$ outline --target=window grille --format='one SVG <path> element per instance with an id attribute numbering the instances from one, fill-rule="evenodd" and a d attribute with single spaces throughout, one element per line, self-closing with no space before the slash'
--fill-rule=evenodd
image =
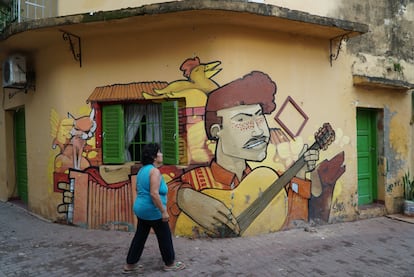
<path id="1" fill-rule="evenodd" d="M 0 2 L 0 32 L 6 28 L 9 24 L 14 23 L 18 23 L 26 21 L 35 20 L 45 18 L 53 17 L 57 16 L 57 0 L 12 0 L 8 1 L 4 1 Z"/>

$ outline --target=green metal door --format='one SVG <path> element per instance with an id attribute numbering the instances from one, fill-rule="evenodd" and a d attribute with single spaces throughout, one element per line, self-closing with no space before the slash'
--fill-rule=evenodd
<path id="1" fill-rule="evenodd" d="M 377 182 L 376 178 L 377 174 L 376 159 L 377 154 L 376 127 L 376 112 L 368 109 L 357 109 L 357 151 L 358 173 L 358 201 L 359 205 L 370 204 L 377 198 Z"/>
<path id="2" fill-rule="evenodd" d="M 14 114 L 14 127 L 15 149 L 15 157 L 16 179 L 16 183 L 17 187 L 18 195 L 24 203 L 28 203 L 28 197 L 27 174 L 27 161 L 26 144 L 25 121 L 25 112 L 23 108 L 18 110 Z"/>

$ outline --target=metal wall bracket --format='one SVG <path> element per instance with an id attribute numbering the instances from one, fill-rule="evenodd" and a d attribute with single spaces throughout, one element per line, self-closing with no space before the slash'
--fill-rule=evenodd
<path id="1" fill-rule="evenodd" d="M 27 94 L 27 90 L 25 89 L 18 89 L 14 90 L 8 93 L 8 98 L 11 99 L 17 94 L 21 92 L 25 92 L 23 93 Z"/>
<path id="2" fill-rule="evenodd" d="M 11 86 L 3 87 L 3 94 L 5 94 L 7 90 L 12 90 L 8 92 L 8 98 L 11 99 L 17 94 L 21 92 L 23 92 L 26 94 L 27 94 L 29 90 L 35 91 L 36 88 L 35 83 L 35 73 L 31 71 L 28 71 L 26 72 L 26 76 L 27 80 L 25 84 L 20 86 L 14 85 L 16 86 Z"/>
<path id="3" fill-rule="evenodd" d="M 82 60 L 81 43 L 81 39 L 80 37 L 65 31 L 61 30 L 62 33 L 63 31 L 63 35 L 62 36 L 64 41 L 68 41 L 70 46 L 71 51 L 75 60 L 79 62 L 80 68 L 82 65 Z M 77 40 L 77 44 L 76 42 L 75 40 Z"/>
<path id="4" fill-rule="evenodd" d="M 346 43 L 349 39 L 348 33 L 343 35 L 335 37 L 331 39 L 330 40 L 330 64 L 332 68 L 332 62 L 338 59 L 339 53 L 342 47 L 342 43 L 344 42 Z M 336 47 L 336 50 L 333 49 Z M 335 54 L 334 52 L 335 50 Z"/>

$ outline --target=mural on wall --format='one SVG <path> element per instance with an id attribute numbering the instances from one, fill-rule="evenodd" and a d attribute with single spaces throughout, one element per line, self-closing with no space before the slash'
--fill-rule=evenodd
<path id="1" fill-rule="evenodd" d="M 319 157 L 319 150 L 326 149 L 336 136 L 329 123 L 325 123 L 315 135 L 316 142 L 310 147 L 305 144 L 297 161 L 281 175 L 269 166 L 259 166 L 253 169 L 248 165 L 248 161 L 260 162 L 265 160 L 270 139 L 270 130 L 265 115 L 271 114 L 276 108 L 274 99 L 277 90 L 276 85 L 269 76 L 261 72 L 252 72 L 243 77 L 219 88 L 210 93 L 206 104 L 205 127 L 208 138 L 216 141 L 215 157 L 209 166 L 194 168 L 169 183 L 169 201 L 171 225 L 176 234 L 185 235 L 204 234 L 215 237 L 249 235 L 280 230 L 287 222 L 289 211 L 293 211 L 294 202 L 288 203 L 287 198 L 291 191 L 310 199 L 311 182 L 305 178 L 305 174 L 314 170 Z"/>
<path id="2" fill-rule="evenodd" d="M 143 93 L 145 99 L 185 98 L 187 115 L 191 116 L 191 122 L 188 122 L 187 133 L 185 140 L 188 149 L 187 154 L 189 163 L 206 163 L 210 161 L 214 152 L 214 145 L 209 143 L 204 128 L 204 122 L 203 118 L 208 94 L 219 87 L 219 86 L 212 78 L 222 70 L 217 67 L 221 64 L 220 60 L 207 63 L 201 63 L 198 57 L 187 59 L 181 64 L 180 69 L 186 79 L 178 80 L 169 83 L 165 88 L 153 90 L 155 94 Z"/>
<path id="3" fill-rule="evenodd" d="M 325 121 L 316 127 L 312 140 L 306 141 L 301 133 L 309 118 L 290 95 L 277 111 L 275 100 L 277 86 L 267 73 L 253 71 L 240 78 L 221 86 L 212 79 L 220 70 L 220 61 L 204 63 L 197 57 L 187 59 L 179 66 L 185 78 L 171 82 L 162 87 L 140 92 L 143 100 L 159 101 L 168 98 L 185 98 L 185 120 L 180 121 L 187 150 L 188 164 L 186 168 L 173 165 L 165 166 L 160 169 L 169 185 L 168 207 L 171 227 L 175 235 L 224 237 L 252 235 L 271 232 L 296 226 L 302 222 L 328 222 L 336 183 L 345 171 L 343 151 L 328 159 L 320 159 L 321 155 L 337 137 L 331 125 Z M 88 141 L 95 141 L 95 135 L 101 135 L 99 108 L 95 112 L 96 102 L 88 115 L 77 118 L 71 115 L 55 124 L 54 144 L 60 149 L 54 160 L 54 190 L 63 194 L 63 202 L 58 208 L 58 212 L 66 215 L 68 222 L 91 228 L 112 228 L 116 226 L 127 226 L 127 230 L 132 230 L 137 222 L 131 210 L 135 194 L 135 175 L 137 169 L 134 162 L 116 166 L 102 165 L 101 146 L 93 145 L 92 149 L 97 149 L 93 159 L 87 157 L 95 151 L 88 148 Z M 302 120 L 298 123 L 290 121 L 289 113 L 297 113 Z M 340 133 L 342 144 L 346 139 Z M 277 112 L 275 117 L 271 118 L 272 113 Z M 342 203 L 334 203 L 337 208 Z"/>
<path id="4" fill-rule="evenodd" d="M 70 213 L 69 218 L 73 210 L 73 198 L 74 188 L 73 179 L 71 182 L 68 177 L 70 169 L 82 170 L 88 168 L 91 164 L 90 160 L 96 159 L 97 154 L 94 150 L 95 143 L 93 139 L 96 128 L 95 112 L 92 108 L 88 114 L 80 117 L 75 117 L 69 112 L 67 118 L 60 119 L 58 113 L 54 110 L 51 111 L 50 121 L 51 123 L 51 134 L 53 138 L 52 149 L 57 149 L 58 153 L 53 160 L 54 169 L 53 174 L 55 189 L 63 193 L 62 202 L 58 207 L 58 212 L 63 213 Z"/>
<path id="5" fill-rule="evenodd" d="M 59 152 L 54 161 L 55 172 L 65 173 L 69 168 L 80 169 L 84 169 L 90 166 L 90 163 L 87 156 L 83 154 L 88 140 L 93 138 L 96 128 L 96 122 L 94 118 L 95 111 L 92 109 L 89 115 L 87 115 L 76 118 L 71 114 L 69 112 L 67 118 L 60 120 L 56 111 L 52 109 L 51 116 L 52 135 L 53 137 L 52 148 L 57 149 L 58 147 Z M 96 153 L 90 151 L 89 158 L 94 158 Z M 91 147 L 93 142 L 89 142 L 89 146 Z"/>

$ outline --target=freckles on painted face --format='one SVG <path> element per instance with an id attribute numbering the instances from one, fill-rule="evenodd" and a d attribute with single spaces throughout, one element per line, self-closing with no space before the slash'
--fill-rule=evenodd
<path id="1" fill-rule="evenodd" d="M 218 115 L 222 117 L 222 130 L 218 133 L 221 142 L 223 153 L 227 154 L 227 155 L 253 161 L 262 161 L 266 156 L 266 151 L 270 136 L 268 126 L 260 104 L 255 104 L 253 105 L 243 105 L 218 111 Z"/>

